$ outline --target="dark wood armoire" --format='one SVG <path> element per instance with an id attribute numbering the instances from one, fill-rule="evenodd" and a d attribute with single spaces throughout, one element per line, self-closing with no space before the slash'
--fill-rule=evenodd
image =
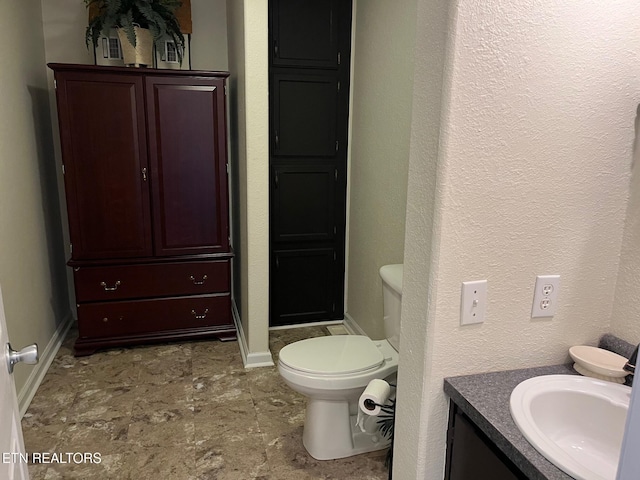
<path id="1" fill-rule="evenodd" d="M 69 266 L 73 268 L 77 305 L 79 336 L 75 345 L 76 355 L 87 355 L 99 348 L 172 340 L 217 337 L 223 340 L 236 338 L 231 312 L 230 283 L 231 252 L 229 233 L 225 83 L 228 72 L 177 71 L 60 64 L 49 64 L 55 73 L 58 113 L 71 247 Z"/>

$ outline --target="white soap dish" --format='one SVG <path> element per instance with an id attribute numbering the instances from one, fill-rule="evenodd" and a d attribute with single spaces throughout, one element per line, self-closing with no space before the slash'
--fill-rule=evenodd
<path id="1" fill-rule="evenodd" d="M 617 383 L 624 383 L 626 377 L 629 373 L 622 368 L 628 359 L 610 351 L 590 346 L 574 346 L 569 349 L 569 353 L 574 362 L 574 369 L 579 373 L 583 375 L 603 380 L 611 381 Z"/>

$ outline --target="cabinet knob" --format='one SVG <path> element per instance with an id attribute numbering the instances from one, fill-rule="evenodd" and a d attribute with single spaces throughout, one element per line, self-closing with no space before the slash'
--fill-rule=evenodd
<path id="1" fill-rule="evenodd" d="M 145 167 L 143 168 L 142 169 L 142 173 L 143 181 L 147 181 L 147 168 Z"/>

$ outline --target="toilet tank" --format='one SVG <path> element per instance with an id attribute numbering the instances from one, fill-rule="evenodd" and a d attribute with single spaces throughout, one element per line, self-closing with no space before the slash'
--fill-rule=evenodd
<path id="1" fill-rule="evenodd" d="M 384 328 L 386 338 L 396 351 L 399 351 L 400 321 L 402 293 L 403 264 L 384 265 L 380 269 L 380 275 L 382 279 L 383 293 Z"/>

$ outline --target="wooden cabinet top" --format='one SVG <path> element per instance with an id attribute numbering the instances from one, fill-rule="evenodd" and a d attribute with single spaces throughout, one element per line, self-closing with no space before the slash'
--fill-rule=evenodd
<path id="1" fill-rule="evenodd" d="M 49 63 L 48 67 L 56 72 L 61 71 L 70 71 L 92 73 L 111 73 L 137 75 L 170 76 L 175 77 L 223 77 L 227 77 L 231 74 L 226 71 L 181 70 L 160 69 L 150 68 L 139 68 L 119 66 L 104 66 L 77 64 Z"/>

